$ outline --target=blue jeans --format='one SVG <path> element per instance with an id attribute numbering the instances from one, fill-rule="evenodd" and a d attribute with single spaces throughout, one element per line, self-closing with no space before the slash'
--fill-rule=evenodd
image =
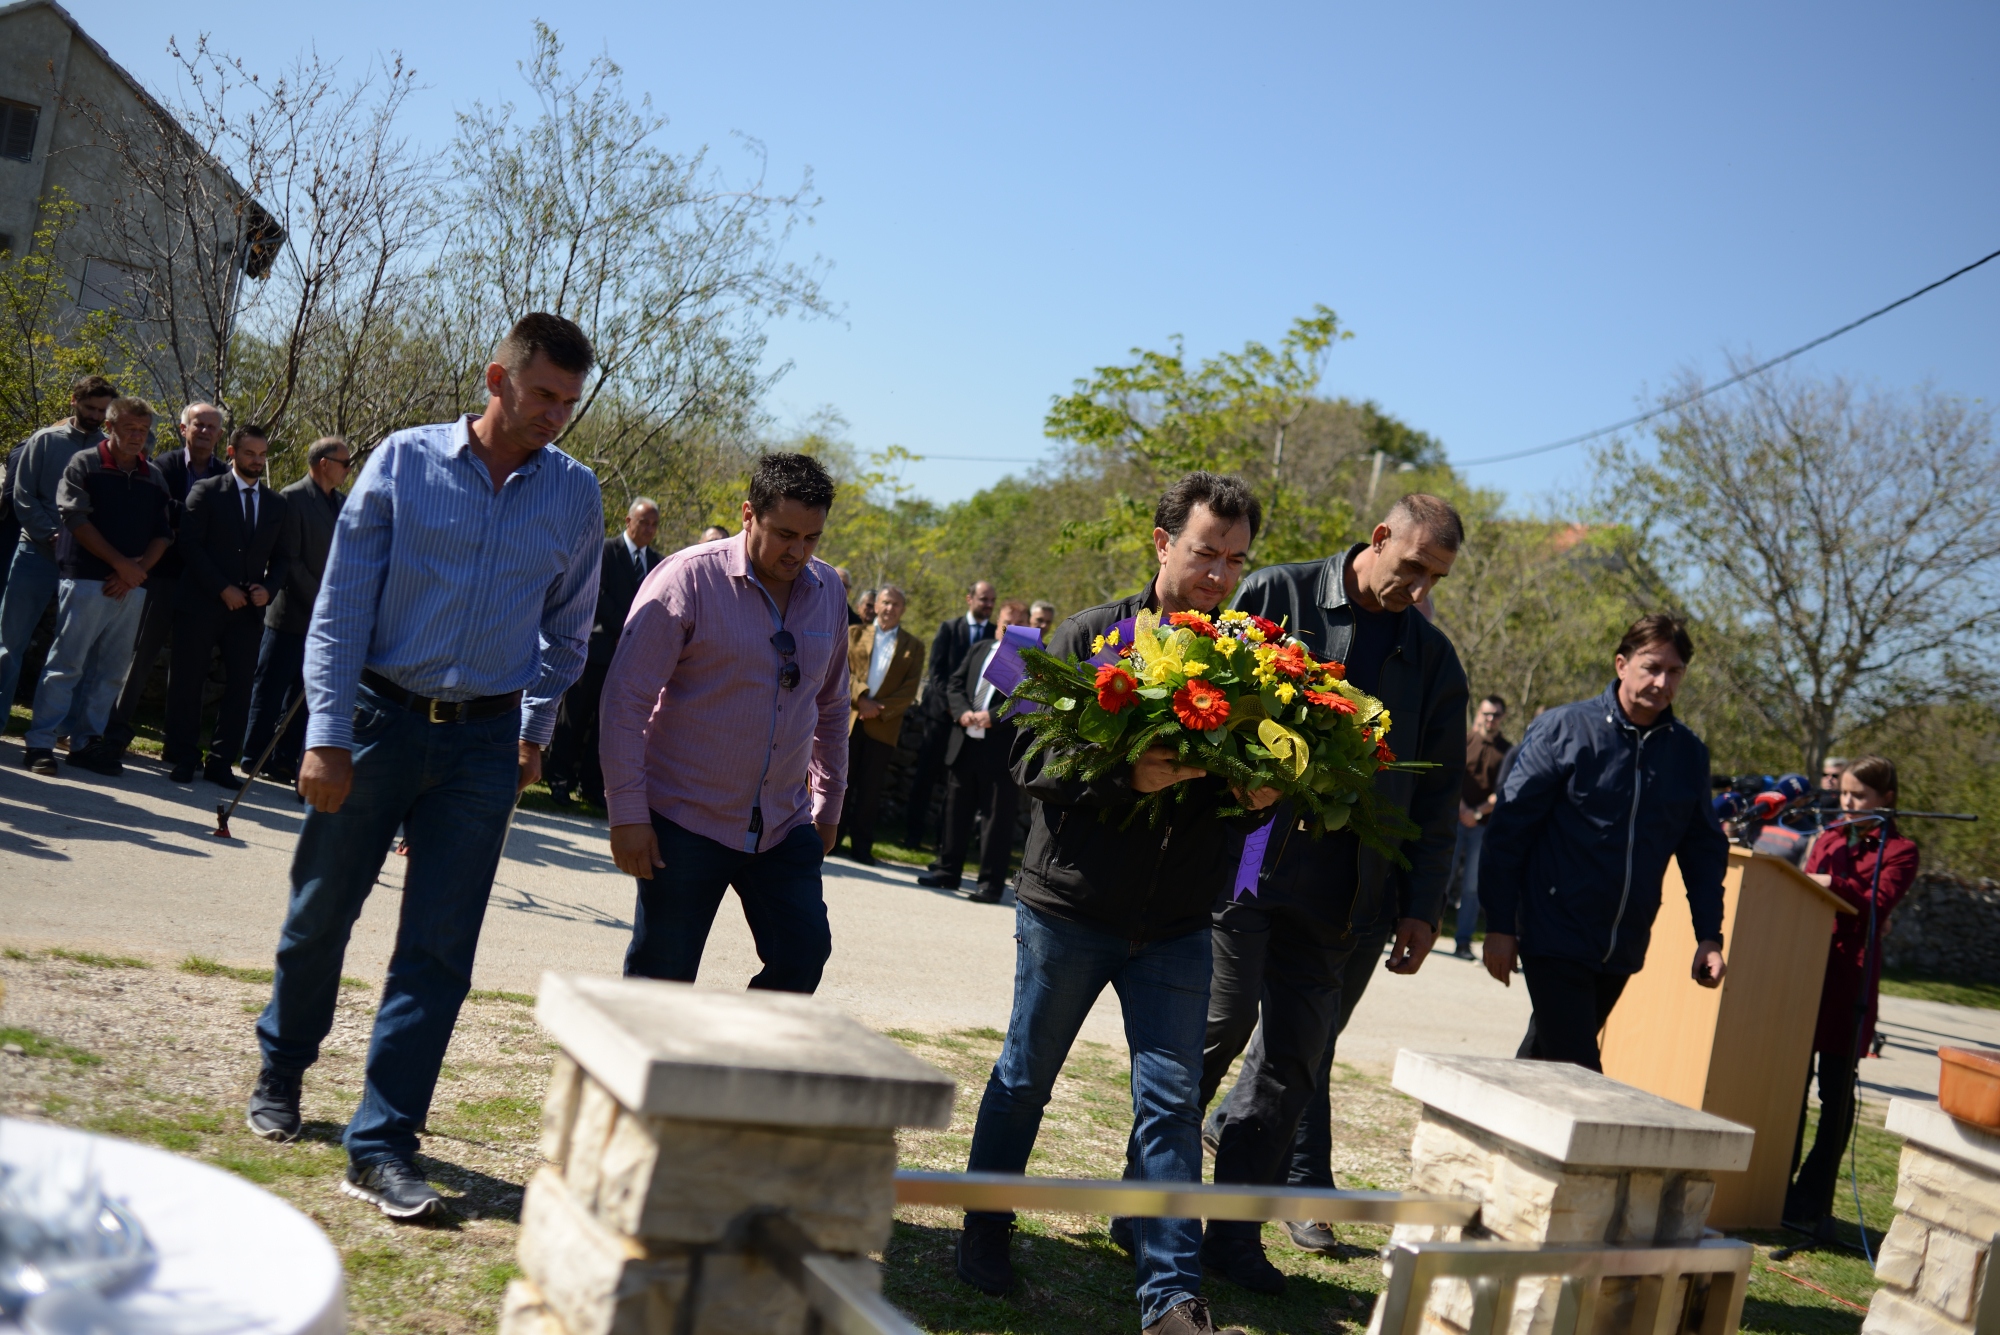
<path id="1" fill-rule="evenodd" d="M 66 718 L 73 750 L 81 750 L 85 740 L 102 736 L 129 668 L 145 601 L 145 592 L 134 590 L 117 599 L 104 594 L 102 580 L 64 579 L 60 583 L 57 630 L 34 699 L 33 720 L 24 740 L 28 748 L 51 749 Z"/>
<path id="2" fill-rule="evenodd" d="M 655 812 L 651 818 L 663 866 L 650 879 L 638 880 L 633 936 L 623 964 L 627 976 L 694 982 L 713 919 L 727 888 L 735 887 L 764 968 L 748 983 L 751 988 L 807 993 L 815 992 L 831 950 L 831 933 L 823 896 L 823 846 L 815 825 L 800 825 L 763 853 L 748 853 L 689 831 Z"/>
<path id="3" fill-rule="evenodd" d="M 240 764 L 246 774 L 260 757 L 294 701 L 304 692 L 302 672 L 307 637 L 302 633 L 280 631 L 267 626 L 263 630 L 253 684 L 248 726 Z M 295 772 L 301 763 L 307 712 L 301 707 L 275 748 L 267 767 Z"/>
<path id="4" fill-rule="evenodd" d="M 1148 1181 L 1199 1182 L 1203 1173 L 1198 1101 L 1212 959 L 1210 928 L 1165 941 L 1137 942 L 1039 913 L 1025 904 L 1017 904 L 1017 967 L 1013 1007 L 1007 1038 L 984 1091 L 970 1149 L 968 1172 L 1024 1173 L 1054 1084 L 1087 1014 L 1107 983 L 1120 997 L 1131 1064 L 1137 1175 Z M 1201 1222 L 1193 1219 L 1134 1218 L 1141 1326 L 1158 1322 L 1172 1307 L 1199 1294 Z"/>
<path id="5" fill-rule="evenodd" d="M 263 1059 L 270 1066 L 299 1072 L 312 1064 L 333 1021 L 345 947 L 400 825 L 411 840 L 398 931 L 373 1028 L 362 1099 L 345 1132 L 345 1146 L 354 1165 L 414 1156 L 456 1017 L 469 988 L 477 942 L 516 794 L 519 717 L 514 711 L 474 722 L 435 724 L 376 695 L 363 685 L 354 711 L 353 788 L 337 813 L 308 808 L 291 867 L 291 900 L 278 947 L 271 999 L 256 1025 Z"/>
<path id="6" fill-rule="evenodd" d="M 12 707 L 21 678 L 23 658 L 42 614 L 57 591 L 60 575 L 55 557 L 32 543 L 24 532 L 12 552 L 5 592 L 0 595 L 0 711 Z"/>
<path id="7" fill-rule="evenodd" d="M 1480 857 L 1486 825 L 1458 826 L 1455 858 L 1462 859 L 1460 901 L 1456 916 L 1455 935 L 1456 948 L 1461 952 L 1469 949 L 1479 914 L 1479 902 L 1477 886 Z"/>

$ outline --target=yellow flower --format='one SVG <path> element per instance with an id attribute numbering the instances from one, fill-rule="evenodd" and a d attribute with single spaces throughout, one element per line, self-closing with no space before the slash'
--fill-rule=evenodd
<path id="1" fill-rule="evenodd" d="M 1218 619 L 1222 622 L 1237 622 L 1249 620 L 1249 614 L 1238 609 L 1229 609 L 1220 613 Z"/>
<path id="2" fill-rule="evenodd" d="M 1296 695 L 1296 689 L 1290 682 L 1279 682 L 1274 689 L 1274 693 L 1283 703 L 1288 704 L 1292 703 Z"/>

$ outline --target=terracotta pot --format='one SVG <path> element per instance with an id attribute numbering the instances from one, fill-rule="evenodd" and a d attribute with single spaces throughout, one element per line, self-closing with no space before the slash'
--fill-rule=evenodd
<path id="1" fill-rule="evenodd" d="M 2000 1053 L 1982 1050 L 1942 1047 L 1938 1051 L 1941 1065 L 1939 1095 L 1941 1109 L 1956 1119 L 1986 1128 L 2000 1129 Z"/>

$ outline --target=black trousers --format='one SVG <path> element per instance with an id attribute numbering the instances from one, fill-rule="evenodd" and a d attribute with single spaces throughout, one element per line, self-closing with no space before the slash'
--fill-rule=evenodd
<path id="1" fill-rule="evenodd" d="M 1630 978 L 1627 974 L 1600 972 L 1580 962 L 1524 955 L 1521 962 L 1533 1009 L 1529 1028 L 1517 1053 L 1518 1058 L 1572 1063 L 1594 1071 L 1602 1072 L 1599 1035 Z"/>
<path id="2" fill-rule="evenodd" d="M 936 784 L 945 771 L 944 755 L 951 733 L 951 723 L 926 716 L 924 723 L 923 741 L 917 752 L 917 762 L 913 769 L 907 805 L 905 846 L 912 849 L 921 848 L 928 837 L 930 825 L 929 813 Z"/>
<path id="3" fill-rule="evenodd" d="M 203 598 L 198 606 L 179 606 L 173 628 L 164 757 L 171 766 L 201 764 L 200 738 L 204 692 L 214 651 L 220 649 L 225 675 L 225 689 L 210 740 L 207 764 L 230 766 L 241 753 L 263 627 L 264 609 L 249 605 L 231 612 L 218 599 Z"/>
<path id="4" fill-rule="evenodd" d="M 557 722 L 547 757 L 546 776 L 550 787 L 578 791 L 589 801 L 601 805 L 604 800 L 604 785 L 599 756 L 599 721 L 601 696 L 610 663 L 588 662 L 580 678 L 564 695 L 558 709 Z"/>
<path id="5" fill-rule="evenodd" d="M 265 626 L 257 659 L 249 720 L 240 763 L 247 775 L 305 690 L 302 673 L 307 634 L 279 630 Z M 296 774 L 301 763 L 308 714 L 302 705 L 290 717 L 290 722 L 265 765 L 265 772 L 273 775 Z"/>
<path id="6" fill-rule="evenodd" d="M 979 888 L 990 892 L 1004 889 L 1007 879 L 1019 809 L 1019 791 L 1007 766 L 1007 744 L 1011 737 L 1011 728 L 993 729 L 985 739 L 966 739 L 949 771 L 945 810 L 945 831 L 938 862 L 942 873 L 960 875 L 967 857 L 975 814 L 984 817 L 977 881 Z"/>
<path id="7" fill-rule="evenodd" d="M 1345 917 L 1282 903 L 1250 902 L 1226 904 L 1215 916 L 1212 940 L 1216 955 L 1201 1093 L 1204 1103 L 1213 1098 L 1243 1040 L 1247 997 L 1256 997 L 1256 1060 L 1247 1064 L 1212 1122 L 1216 1134 L 1214 1181 L 1274 1185 L 1286 1181 L 1300 1125 L 1321 1084 L 1327 1050 L 1336 1037 L 1343 1012 L 1342 994 L 1349 958 L 1359 941 L 1346 931 Z M 1255 1241 L 1260 1228 L 1255 1222 L 1213 1221 L 1208 1235 Z"/>
<path id="8" fill-rule="evenodd" d="M 170 647 L 174 619 L 178 579 L 150 576 L 145 586 L 145 602 L 131 666 L 110 716 L 105 735 L 107 744 L 122 748 L 128 746 L 135 735 L 131 722 L 161 654 Z"/>
<path id="9" fill-rule="evenodd" d="M 851 729 L 847 795 L 842 808 L 841 834 L 850 841 L 851 851 L 858 857 L 871 856 L 885 775 L 896 748 L 870 737 L 858 724 Z"/>
<path id="10" fill-rule="evenodd" d="M 1855 1122 L 1858 1063 L 1852 1052 L 1815 1052 L 1807 1084 L 1816 1078 L 1821 1102 L 1820 1118 L 1810 1152 L 1800 1164 L 1806 1109 L 1805 1091 L 1802 1096 L 1792 1162 L 1796 1177 L 1786 1196 L 1784 1219 L 1796 1222 L 1815 1222 L 1830 1214 L 1842 1171 L 1842 1161 Z"/>

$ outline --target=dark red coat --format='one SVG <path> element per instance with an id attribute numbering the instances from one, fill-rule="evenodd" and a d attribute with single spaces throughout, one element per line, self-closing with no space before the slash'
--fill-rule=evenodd
<path id="1" fill-rule="evenodd" d="M 1854 1055 L 1864 1053 L 1873 1036 L 1878 1007 L 1881 964 L 1879 941 L 1886 933 L 1890 915 L 1909 890 L 1917 874 L 1919 857 L 1915 843 L 1899 835 L 1891 824 L 1878 886 L 1874 885 L 1876 863 L 1883 838 L 1872 828 L 1849 844 L 1849 834 L 1867 827 L 1829 830 L 1820 835 L 1806 857 L 1804 871 L 1831 876 L 1830 890 L 1857 909 L 1857 913 L 1836 915 L 1817 1020 L 1814 1051 L 1843 1055 L 1854 1050 L 1856 1001 L 1867 971 L 1867 1012 L 1861 1047 Z M 1872 885 L 1876 894 L 1876 949 L 1868 949 L 1868 902 Z"/>

